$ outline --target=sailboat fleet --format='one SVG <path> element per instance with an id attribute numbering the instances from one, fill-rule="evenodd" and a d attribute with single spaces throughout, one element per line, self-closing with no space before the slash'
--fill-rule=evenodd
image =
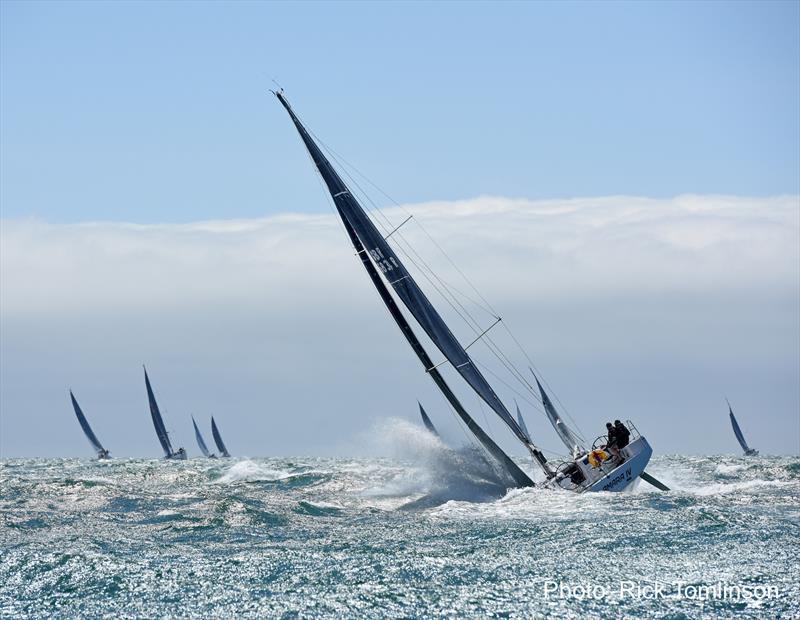
<path id="1" fill-rule="evenodd" d="M 187 460 L 187 451 L 181 446 L 176 451 L 173 447 L 160 410 L 154 394 L 146 368 L 144 368 L 145 384 L 151 418 L 158 439 L 164 454 L 164 458 L 170 460 Z M 88 422 L 71 389 L 70 397 L 76 417 L 88 441 L 96 451 L 98 460 L 111 459 L 109 450 L 105 449 L 95 434 Z M 212 415 L 211 420 L 212 435 L 221 457 L 231 457 L 227 449 Z M 193 416 L 191 416 L 197 442 L 202 454 L 208 458 L 217 458 L 217 455 L 209 451 Z"/>
<path id="2" fill-rule="evenodd" d="M 531 381 L 518 374 L 517 378 L 541 404 L 545 415 L 567 451 L 567 456 L 559 462 L 550 462 L 534 440 L 515 400 L 515 417 L 502 401 L 467 350 L 499 322 L 500 318 L 466 347 L 458 340 L 406 266 L 390 240 L 399 227 L 387 235 L 382 234 L 293 110 L 281 90 L 273 93 L 288 114 L 328 191 L 356 254 L 384 305 L 428 375 L 448 402 L 456 415 L 489 457 L 495 468 L 505 476 L 510 487 L 542 486 L 575 492 L 622 491 L 631 488 L 641 479 L 662 490 L 670 490 L 645 471 L 653 452 L 649 443 L 629 419 L 625 424 L 618 420 L 607 436 L 600 436 L 591 445 L 564 420 L 534 370 L 530 367 Z M 500 420 L 527 452 L 540 472 L 537 478 L 519 466 L 476 421 L 447 382 L 439 368 L 446 363 L 459 377 Z M 174 448 L 155 397 L 146 368 L 143 370 L 151 419 L 165 459 L 184 460 L 188 455 L 183 447 Z M 111 457 L 98 439 L 70 390 L 73 408 L 83 432 L 100 459 Z M 748 446 L 729 403 L 730 424 L 746 456 L 759 454 Z M 193 415 L 192 423 L 198 448 L 205 458 L 217 458 L 217 453 L 210 451 Z M 435 363 L 416 333 L 419 328 L 445 359 L 439 363 Z M 230 456 L 212 416 L 211 431 L 219 456 Z M 439 432 L 420 403 L 419 412 L 425 428 L 438 438 Z"/>

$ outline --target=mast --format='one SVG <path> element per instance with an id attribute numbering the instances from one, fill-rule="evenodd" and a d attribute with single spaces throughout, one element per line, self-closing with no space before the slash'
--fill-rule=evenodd
<path id="1" fill-rule="evenodd" d="M 85 416 L 71 390 L 70 391 L 70 396 L 74 411 L 81 427 L 86 437 L 94 449 L 100 454 L 107 453 L 91 428 Z"/>
<path id="2" fill-rule="evenodd" d="M 381 278 L 372 262 L 371 262 L 348 220 L 341 218 L 357 253 L 360 257 L 363 265 L 384 303 L 409 344 L 425 368 L 430 369 L 428 374 L 446 398 L 458 415 L 481 444 L 505 469 L 511 476 L 517 485 L 522 487 L 536 486 L 530 478 L 483 430 L 468 413 L 450 388 L 437 368 L 433 368 L 433 363 Z"/>
<path id="3" fill-rule="evenodd" d="M 341 217 L 349 222 L 358 238 L 367 249 L 370 257 L 384 274 L 395 292 L 418 323 L 451 364 L 465 380 L 508 426 L 521 442 L 527 443 L 526 439 L 518 425 L 431 303 L 390 246 L 308 133 L 290 107 L 281 91 L 276 96 L 288 112 L 329 190 Z"/>
<path id="4" fill-rule="evenodd" d="M 231 456 L 228 452 L 227 448 L 223 442 L 222 438 L 214 419 L 212 415 L 211 419 L 212 435 L 216 445 L 221 455 L 225 457 L 229 457 Z"/>
<path id="5" fill-rule="evenodd" d="M 365 267 L 379 268 L 399 298 L 438 349 L 444 354 L 447 360 L 472 388 L 506 424 L 514 434 L 528 449 L 549 477 L 552 473 L 543 455 L 529 440 L 461 345 L 383 236 L 376 227 L 294 113 L 282 92 L 275 92 L 276 96 L 290 116 L 330 193 L 337 210 Z M 426 371 L 434 377 L 436 366 L 425 353 Z M 383 284 L 376 270 L 374 278 L 370 272 L 373 283 L 380 292 Z"/>
<path id="6" fill-rule="evenodd" d="M 147 372 L 143 365 L 146 386 L 151 416 L 158 438 L 167 459 L 173 455 L 173 450 L 151 386 Z"/>

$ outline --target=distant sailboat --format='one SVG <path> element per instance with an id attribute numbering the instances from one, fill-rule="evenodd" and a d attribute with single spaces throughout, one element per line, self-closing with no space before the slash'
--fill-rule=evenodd
<path id="1" fill-rule="evenodd" d="M 211 423 L 212 433 L 214 440 L 219 452 L 222 457 L 231 457 L 221 437 L 221 435 L 212 415 L 211 419 Z"/>
<path id="2" fill-rule="evenodd" d="M 746 456 L 756 456 L 760 453 L 758 451 L 749 447 L 744 437 L 730 404 L 726 398 L 726 402 L 729 407 L 729 417 L 735 435 Z"/>
<path id="3" fill-rule="evenodd" d="M 109 451 L 102 446 L 89 424 L 71 390 L 70 391 L 70 396 L 72 404 L 80 425 L 86 437 L 92 446 L 97 452 L 97 456 L 98 460 L 111 459 Z"/>
<path id="4" fill-rule="evenodd" d="M 419 410 L 423 423 L 427 430 L 436 437 L 440 437 L 438 432 L 431 420 L 420 403 L 418 401 Z"/>
<path id="5" fill-rule="evenodd" d="M 174 452 L 153 392 L 146 369 L 144 367 L 144 373 L 147 393 L 152 420 L 160 443 L 164 452 L 166 459 L 186 460 L 186 452 L 183 447 Z"/>
<path id="6" fill-rule="evenodd" d="M 526 449 L 545 475 L 547 486 L 556 486 L 577 492 L 592 491 L 620 491 L 634 484 L 650 459 L 652 449 L 646 440 L 629 424 L 633 434 L 630 443 L 619 451 L 619 455 L 610 459 L 607 452 L 599 464 L 593 464 L 589 454 L 571 455 L 569 460 L 555 468 L 550 465 L 544 455 L 507 409 L 467 350 L 471 345 L 462 346 L 388 241 L 397 228 L 387 235 L 380 231 L 296 115 L 281 91 L 274 93 L 289 115 L 329 192 L 346 232 L 372 283 L 390 314 L 428 374 L 473 435 L 518 487 L 536 486 L 531 477 L 516 464 L 489 436 L 468 413 L 438 370 L 439 365 L 447 363 L 505 424 Z M 438 364 L 434 363 L 415 333 L 400 307 L 401 303 L 446 360 Z M 477 337 L 482 338 L 488 329 Z"/>
<path id="7" fill-rule="evenodd" d="M 196 440 L 199 448 L 204 456 L 208 458 L 217 458 L 215 454 L 211 453 L 208 449 L 196 422 L 192 415 L 192 421 L 195 433 Z"/>
<path id="8" fill-rule="evenodd" d="M 531 441 L 531 437 L 521 412 L 518 404 L 515 399 L 515 405 L 518 423 L 521 429 L 528 440 Z"/>

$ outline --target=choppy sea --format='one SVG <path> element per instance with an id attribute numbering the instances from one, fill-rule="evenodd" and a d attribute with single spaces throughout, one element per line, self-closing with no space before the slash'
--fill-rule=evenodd
<path id="1" fill-rule="evenodd" d="M 656 456 L 647 470 L 674 489 L 666 494 L 641 483 L 633 492 L 580 494 L 539 489 L 503 491 L 475 480 L 447 448 L 432 440 L 408 459 L 242 458 L 177 462 L 120 458 L 102 462 L 85 459 L 0 460 L 0 615 L 4 618 L 408 618 L 428 617 L 591 618 L 800 618 L 800 459 L 796 457 Z"/>

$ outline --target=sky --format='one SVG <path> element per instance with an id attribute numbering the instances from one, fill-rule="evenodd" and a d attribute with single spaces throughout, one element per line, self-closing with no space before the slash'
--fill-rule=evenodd
<path id="1" fill-rule="evenodd" d="M 436 270 L 461 278 L 416 225 L 422 224 L 505 319 L 590 441 L 610 417 L 632 418 L 660 453 L 735 453 L 724 398 L 729 398 L 751 443 L 766 453 L 800 452 L 800 3 L 309 3 L 9 2 L 0 2 L 0 457 L 85 455 L 89 451 L 69 408 L 71 387 L 102 440 L 119 456 L 158 456 L 141 375 L 144 362 L 177 441 L 193 452 L 190 412 L 203 424 L 213 412 L 232 451 L 253 456 L 362 454 L 371 427 L 390 416 L 414 418 L 417 398 L 454 440 L 461 432 L 369 286 L 285 113 L 267 90 L 279 83 L 313 133 L 404 207 L 370 192 L 394 226 L 415 213 L 406 233 Z M 559 447 L 536 405 L 522 401 L 530 429 L 548 450 Z M 464 401 L 512 453 L 520 450 L 466 391 Z M 443 300 L 435 300 L 464 343 L 473 338 Z M 495 387 L 507 403 L 515 395 L 500 382 Z M 516 363 L 527 363 L 510 340 Z"/>

